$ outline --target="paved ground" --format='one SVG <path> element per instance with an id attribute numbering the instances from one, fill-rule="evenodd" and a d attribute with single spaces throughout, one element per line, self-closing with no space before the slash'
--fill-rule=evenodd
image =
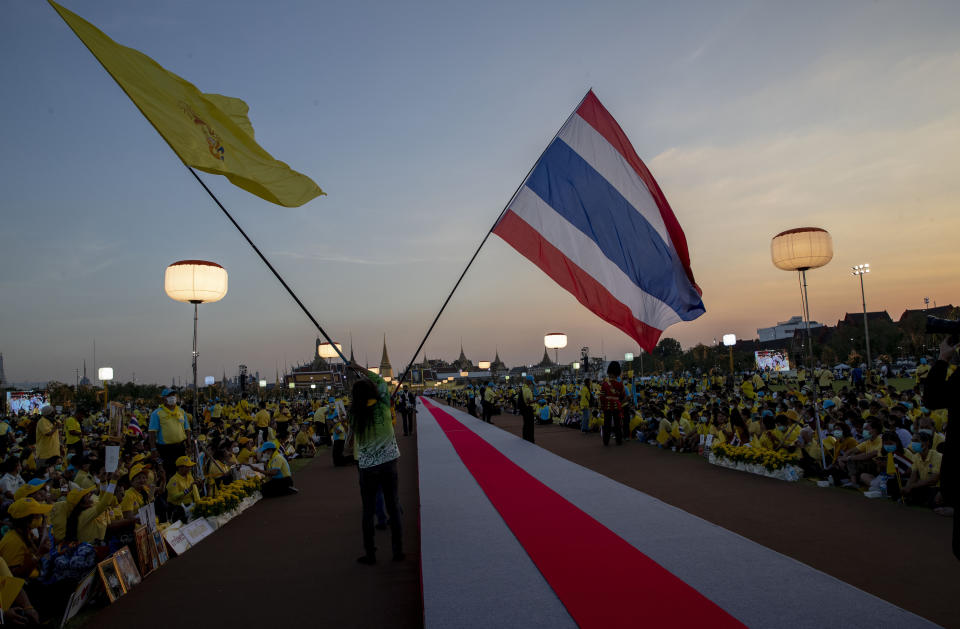
<path id="1" fill-rule="evenodd" d="M 200 544 L 147 577 L 142 585 L 93 617 L 86 627 L 120 628 L 221 627 L 380 627 L 401 628 L 422 626 L 422 599 L 420 594 L 417 463 L 416 439 L 400 437 L 400 493 L 404 514 L 406 562 L 396 564 L 386 560 L 371 568 L 354 562 L 363 552 L 360 531 L 360 500 L 355 467 L 334 468 L 327 450 L 294 478 L 301 493 L 295 496 L 260 502 Z M 382 558 L 389 559 L 389 531 L 377 531 Z"/>
<path id="2" fill-rule="evenodd" d="M 577 430 L 558 426 L 537 426 L 537 445 L 576 463 L 793 558 L 943 626 L 960 628 L 960 563 L 953 558 L 950 548 L 951 522 L 927 510 L 903 507 L 886 501 L 869 500 L 848 490 L 818 488 L 808 481 L 792 484 L 713 466 L 695 455 L 680 455 L 635 442 L 604 448 L 597 433 L 584 435 Z M 507 414 L 493 419 L 498 427 L 519 436 L 520 417 Z"/>

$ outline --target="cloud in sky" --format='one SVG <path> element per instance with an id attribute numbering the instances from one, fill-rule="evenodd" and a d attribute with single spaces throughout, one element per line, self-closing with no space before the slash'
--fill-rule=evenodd
<path id="1" fill-rule="evenodd" d="M 666 332 L 688 345 L 732 331 L 741 337 L 799 312 L 796 278 L 771 267 L 768 240 L 781 230 L 810 223 L 832 231 L 836 253 L 833 263 L 810 274 L 811 314 L 827 324 L 861 306 L 849 265 L 870 261 L 867 306 L 897 314 L 928 296 L 940 303 L 959 302 L 956 286 L 960 145 L 960 48 L 956 32 L 960 5 L 880 3 L 616 3 L 447 3 L 402 8 L 375 2 L 326 6 L 294 1 L 282 13 L 266 3 L 174 0 L 149 6 L 108 0 L 67 6 L 201 87 L 246 99 L 263 147 L 322 185 L 331 195 L 293 210 L 271 207 L 215 177 L 204 177 L 322 322 L 342 342 L 352 331 L 358 355 L 378 360 L 383 332 L 396 365 L 407 359 L 478 243 L 549 137 L 590 85 L 623 127 L 659 181 L 686 232 L 708 314 Z M 0 252 L 0 295 L 15 295 L 0 312 L 6 371 L 14 380 L 71 379 L 97 338 L 98 360 L 113 362 L 119 376 L 165 382 L 190 370 L 190 312 L 162 296 L 162 269 L 176 259 L 203 257 L 221 262 L 230 271 L 230 292 L 224 301 L 201 310 L 201 364 L 205 374 L 232 373 L 241 361 L 266 374 L 309 357 L 315 332 L 277 283 L 191 180 L 155 133 L 45 4 L 20 2 L 0 26 L 0 80 L 19 96 L 0 102 L 4 125 L 0 165 L 6 237 Z M 496 349 L 509 364 L 539 361 L 542 333 L 559 327 L 572 338 L 565 360 L 581 345 L 613 356 L 636 349 L 625 335 L 598 320 L 498 238 L 491 238 L 426 346 L 428 356 L 456 357 L 461 337 L 471 358 L 490 358 Z"/>

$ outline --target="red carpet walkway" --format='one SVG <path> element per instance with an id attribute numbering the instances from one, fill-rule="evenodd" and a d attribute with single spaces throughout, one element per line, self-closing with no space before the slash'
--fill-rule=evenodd
<path id="1" fill-rule="evenodd" d="M 524 585 L 537 593 L 545 612 L 561 618 L 542 593 L 541 583 L 548 583 L 569 614 L 582 627 L 635 626 L 639 623 L 654 626 L 689 627 L 745 625 L 751 627 L 932 627 L 930 622 L 794 560 L 564 459 L 456 410 L 432 406 L 419 417 L 423 546 L 424 611 L 427 627 L 492 627 L 484 606 L 471 605 L 472 600 L 505 601 L 496 613 L 500 625 L 527 626 L 508 619 L 512 610 L 519 609 L 514 581 L 473 580 L 469 599 L 464 599 L 462 588 L 450 587 L 451 565 L 504 573 L 498 562 L 521 567 L 532 561 L 543 575 L 539 579 L 527 577 Z M 521 546 L 511 557 L 491 556 L 482 561 L 469 546 L 434 548 L 434 539 L 443 536 L 445 513 L 482 512 L 482 502 L 497 510 Z M 433 459 L 445 457 L 444 449 L 453 450 L 472 476 L 469 483 L 446 463 L 444 481 L 427 485 L 423 479 Z M 469 541 L 478 529 L 459 518 L 457 535 Z M 470 491 L 478 483 L 487 499 L 480 502 Z M 432 500 L 433 493 L 443 494 L 443 510 Z M 461 602 L 460 616 L 450 599 Z"/>

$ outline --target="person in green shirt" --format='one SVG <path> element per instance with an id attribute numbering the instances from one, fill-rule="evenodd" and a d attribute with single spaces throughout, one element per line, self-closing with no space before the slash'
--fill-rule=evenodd
<path id="1" fill-rule="evenodd" d="M 357 370 L 358 378 L 352 387 L 352 401 L 348 417 L 354 443 L 354 455 L 358 465 L 362 507 L 362 532 L 365 554 L 357 559 L 360 564 L 371 565 L 376 563 L 374 534 L 375 530 L 374 519 L 378 492 L 382 491 L 385 506 L 390 519 L 391 539 L 394 561 L 402 561 L 405 557 L 403 552 L 401 516 L 398 495 L 398 468 L 397 461 L 400 455 L 394 431 L 390 403 L 390 396 L 387 383 L 376 374 Z"/>

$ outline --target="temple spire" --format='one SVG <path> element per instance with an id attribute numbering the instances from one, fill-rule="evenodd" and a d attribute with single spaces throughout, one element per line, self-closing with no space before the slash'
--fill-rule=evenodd
<path id="1" fill-rule="evenodd" d="M 387 351 L 385 335 L 384 333 L 382 355 L 380 366 L 380 373 L 381 377 L 393 377 L 392 367 L 391 367 Z"/>

